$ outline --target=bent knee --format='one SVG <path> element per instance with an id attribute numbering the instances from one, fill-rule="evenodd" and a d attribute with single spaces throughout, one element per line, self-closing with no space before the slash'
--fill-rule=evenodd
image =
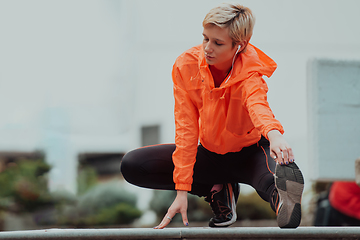
<path id="1" fill-rule="evenodd" d="M 132 177 L 135 175 L 138 168 L 136 166 L 136 160 L 134 157 L 133 151 L 126 153 L 123 157 L 121 161 L 120 167 L 120 171 L 127 182 L 132 183 Z"/>

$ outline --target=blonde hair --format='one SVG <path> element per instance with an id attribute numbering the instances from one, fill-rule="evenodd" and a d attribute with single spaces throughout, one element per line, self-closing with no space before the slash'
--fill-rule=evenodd
<path id="1" fill-rule="evenodd" d="M 203 27 L 209 24 L 215 25 L 222 28 L 229 28 L 229 35 L 233 42 L 233 47 L 237 43 L 243 40 L 250 40 L 253 32 L 253 28 L 255 23 L 255 18 L 250 9 L 246 7 L 239 4 L 232 4 L 226 3 L 212 9 L 209 12 L 205 17 L 203 21 Z"/>

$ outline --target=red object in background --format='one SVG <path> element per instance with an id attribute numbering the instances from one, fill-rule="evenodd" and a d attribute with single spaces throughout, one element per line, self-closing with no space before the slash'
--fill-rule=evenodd
<path id="1" fill-rule="evenodd" d="M 331 206 L 340 212 L 348 216 L 358 219 L 360 219 L 360 187 L 354 182 L 346 182 L 338 181 L 333 183 L 330 189 L 329 199 Z"/>

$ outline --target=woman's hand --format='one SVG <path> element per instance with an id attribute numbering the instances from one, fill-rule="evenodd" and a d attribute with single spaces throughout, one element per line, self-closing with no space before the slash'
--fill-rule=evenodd
<path id="1" fill-rule="evenodd" d="M 290 162 L 294 162 L 294 155 L 292 150 L 290 146 L 285 140 L 281 133 L 277 130 L 270 130 L 267 135 L 270 142 L 270 155 L 275 161 L 281 165 L 286 164 L 286 165 L 290 163 Z"/>
<path id="2" fill-rule="evenodd" d="M 181 213 L 183 222 L 183 224 L 188 227 L 187 210 L 188 203 L 187 198 L 187 191 L 183 191 L 177 190 L 177 195 L 171 206 L 169 208 L 166 214 L 159 225 L 153 228 L 156 229 L 162 229 L 168 225 L 176 214 L 177 213 Z"/>

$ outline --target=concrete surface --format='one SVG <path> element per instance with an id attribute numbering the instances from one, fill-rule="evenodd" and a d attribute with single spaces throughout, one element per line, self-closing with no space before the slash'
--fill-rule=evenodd
<path id="1" fill-rule="evenodd" d="M 275 227 L 260 227 L 262 228 L 251 227 L 209 228 L 168 228 L 160 230 L 156 230 L 151 228 L 134 228 L 112 229 L 50 229 L 26 231 L 22 231 L 0 232 L 0 239 L 49 239 L 53 240 L 58 239 L 75 239 L 79 240 L 92 239 L 110 240 L 121 239 L 145 239 L 149 240 L 154 239 L 238 239 L 324 239 L 360 239 L 360 227 L 300 227 L 296 229 L 282 229 Z"/>

